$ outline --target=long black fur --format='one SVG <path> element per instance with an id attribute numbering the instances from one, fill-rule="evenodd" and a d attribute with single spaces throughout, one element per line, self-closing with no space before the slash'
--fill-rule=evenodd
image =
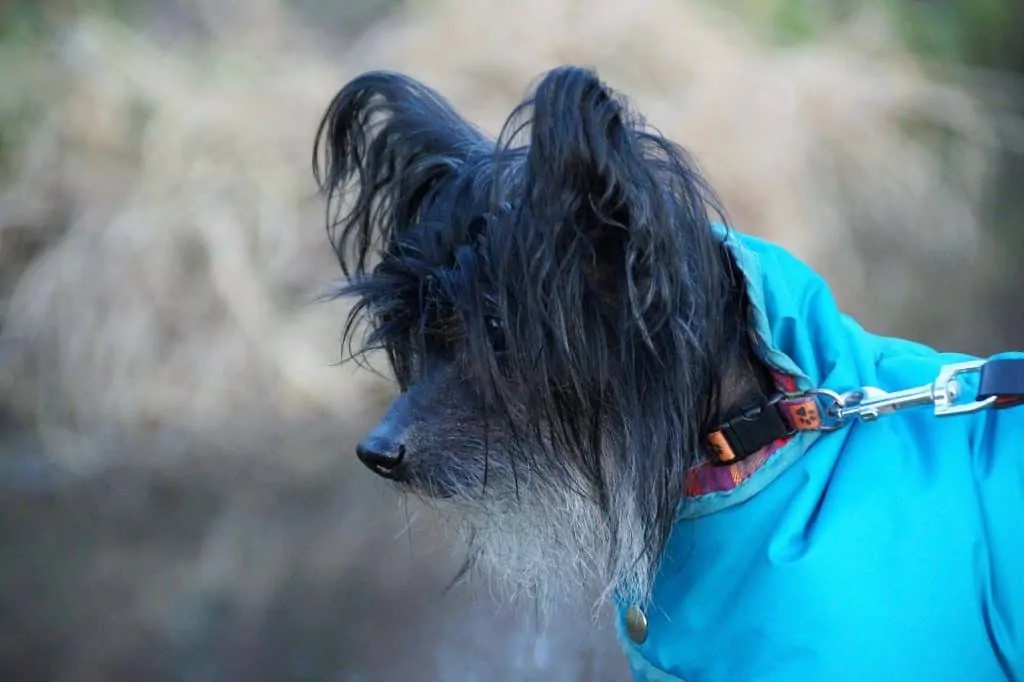
<path id="1" fill-rule="evenodd" d="M 703 452 L 705 435 L 721 418 L 723 382 L 737 360 L 749 352 L 742 279 L 708 222 L 721 209 L 685 151 L 651 129 L 590 70 L 566 66 L 546 73 L 494 141 L 464 119 L 438 93 L 402 74 L 372 71 L 349 82 L 331 102 L 315 138 L 314 173 L 328 200 L 329 234 L 347 281 L 335 293 L 355 299 L 343 336 L 349 354 L 385 350 L 403 395 L 419 395 L 402 404 L 418 435 L 406 454 L 401 482 L 424 494 L 466 494 L 467 486 L 451 487 L 453 481 L 495 485 L 487 473 L 500 459 L 516 479 L 576 488 L 599 509 L 617 551 L 630 516 L 613 507 L 631 498 L 643 533 L 643 549 L 628 560 L 657 566 L 683 495 L 684 477 Z M 355 334 L 363 321 L 370 331 L 360 343 Z M 450 471 L 482 463 L 483 471 Z M 608 556 L 610 566 L 624 557 Z"/>

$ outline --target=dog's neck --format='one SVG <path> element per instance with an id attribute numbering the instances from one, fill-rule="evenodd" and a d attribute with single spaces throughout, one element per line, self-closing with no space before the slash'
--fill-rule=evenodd
<path id="1" fill-rule="evenodd" d="M 751 349 L 744 349 L 729 366 L 723 377 L 719 399 L 719 413 L 723 418 L 728 418 L 755 404 L 764 403 L 776 390 L 775 382 L 770 371 L 761 360 L 756 357 Z"/>
<path id="2" fill-rule="evenodd" d="M 732 320 L 732 327 L 729 334 L 733 351 L 725 362 L 717 397 L 718 416 L 720 420 L 727 419 L 754 405 L 761 404 L 777 391 L 775 380 L 772 373 L 755 351 L 754 327 L 751 302 L 747 283 L 733 254 L 724 245 L 720 256 L 729 263 L 727 269 L 731 276 L 734 295 L 722 314 L 725 320 Z"/>
<path id="3" fill-rule="evenodd" d="M 755 342 L 751 306 L 747 284 L 737 264 L 733 261 L 732 273 L 735 296 L 723 313 L 726 319 L 735 322 L 731 331 L 733 351 L 725 362 L 717 399 L 718 417 L 728 419 L 747 408 L 762 403 L 776 392 L 775 378 L 770 370 L 760 358 L 755 350 Z M 730 260 L 734 257 L 727 252 L 722 255 Z"/>

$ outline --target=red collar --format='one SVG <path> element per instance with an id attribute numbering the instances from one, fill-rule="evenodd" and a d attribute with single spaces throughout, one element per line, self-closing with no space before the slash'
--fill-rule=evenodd
<path id="1" fill-rule="evenodd" d="M 726 422 L 707 436 L 714 456 L 690 470 L 685 480 L 684 491 L 689 498 L 732 490 L 759 470 L 782 445 L 789 441 L 797 431 L 819 429 L 821 420 L 816 401 L 813 397 L 795 396 L 797 389 L 795 380 L 787 375 L 775 372 L 774 377 L 779 393 L 777 397 Z"/>

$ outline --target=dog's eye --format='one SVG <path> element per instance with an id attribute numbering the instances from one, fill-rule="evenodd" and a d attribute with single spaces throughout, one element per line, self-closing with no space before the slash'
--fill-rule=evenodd
<path id="1" fill-rule="evenodd" d="M 497 352 L 502 352 L 506 350 L 506 342 L 504 326 L 499 318 L 494 316 L 487 316 L 485 319 L 486 330 L 493 349 Z"/>

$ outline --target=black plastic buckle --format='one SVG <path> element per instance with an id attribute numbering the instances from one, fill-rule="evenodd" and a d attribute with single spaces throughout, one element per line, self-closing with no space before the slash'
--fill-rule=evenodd
<path id="1" fill-rule="evenodd" d="M 763 404 L 753 406 L 722 424 L 718 430 L 730 448 L 732 457 L 728 459 L 718 458 L 713 464 L 720 466 L 727 466 L 739 462 L 779 439 L 791 436 L 796 432 L 785 419 L 778 405 L 786 395 L 779 393 Z"/>

